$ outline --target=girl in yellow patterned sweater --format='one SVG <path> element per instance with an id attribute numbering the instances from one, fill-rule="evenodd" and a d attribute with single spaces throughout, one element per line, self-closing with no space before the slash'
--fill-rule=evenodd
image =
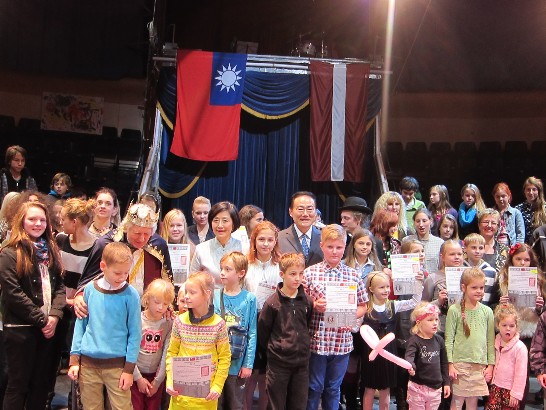
<path id="1" fill-rule="evenodd" d="M 226 325 L 223 319 L 213 312 L 212 295 L 214 291 L 214 280 L 207 272 L 198 272 L 191 275 L 185 283 L 186 299 L 188 311 L 176 317 L 173 326 L 170 342 L 167 353 L 167 392 L 172 396 L 169 409 L 173 410 L 190 409 L 216 409 L 219 397 L 222 391 L 228 372 L 231 360 L 231 355 Z M 204 398 L 194 397 L 185 394 L 195 394 L 173 382 L 173 367 L 172 358 L 177 357 L 194 357 L 211 354 L 212 365 L 210 371 L 210 389 Z"/>

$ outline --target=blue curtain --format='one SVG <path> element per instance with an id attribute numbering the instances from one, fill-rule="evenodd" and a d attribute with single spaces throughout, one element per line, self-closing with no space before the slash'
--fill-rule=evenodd
<path id="1" fill-rule="evenodd" d="M 256 129 L 256 120 L 243 113 L 242 122 L 243 126 L 240 132 L 239 155 L 236 161 L 213 163 L 205 163 L 177 158 L 169 154 L 165 164 L 160 165 L 160 187 L 162 191 L 173 193 L 170 203 L 167 199 L 163 201 L 167 208 L 179 207 L 189 217 L 194 197 L 201 195 L 207 197 L 213 203 L 223 200 L 229 200 L 239 208 L 246 204 L 252 203 L 263 208 L 267 218 L 280 227 L 287 227 L 290 223 L 287 211 L 288 201 L 292 193 L 298 190 L 299 178 L 298 158 L 299 152 L 300 118 L 292 118 L 288 121 L 277 120 L 262 125 L 260 130 Z M 198 176 L 197 181 L 185 195 L 177 195 L 190 185 Z"/>
<path id="2" fill-rule="evenodd" d="M 309 75 L 285 74 L 281 74 L 249 71 L 246 75 L 243 96 L 242 109 L 259 118 L 270 119 L 277 119 L 291 116 L 308 105 L 309 101 Z"/>
<path id="3" fill-rule="evenodd" d="M 283 229 L 292 222 L 288 214 L 289 198 L 297 190 L 309 190 L 317 194 L 317 204 L 323 215 L 323 221 L 331 223 L 339 223 L 340 195 L 358 195 L 373 203 L 373 198 L 368 197 L 375 183 L 372 160 L 367 162 L 366 175 L 370 175 L 365 184 L 312 182 L 310 178 L 309 157 L 309 77 L 301 74 L 279 74 L 252 72 L 247 73 L 243 98 L 244 110 L 241 114 L 241 126 L 238 158 L 234 161 L 205 163 L 177 157 L 169 153 L 176 116 L 176 68 L 170 67 L 162 70 L 157 88 L 158 106 L 162 114 L 164 130 L 160 163 L 159 188 L 164 197 L 163 204 L 165 211 L 175 207 L 182 209 L 191 224 L 191 207 L 195 197 L 201 195 L 210 199 L 213 203 L 223 200 L 230 200 L 239 208 L 246 204 L 254 204 L 264 209 L 265 217 Z M 368 120 L 374 119 L 380 108 L 381 81 L 371 81 L 368 102 Z M 366 136 L 372 150 L 373 123 Z"/>

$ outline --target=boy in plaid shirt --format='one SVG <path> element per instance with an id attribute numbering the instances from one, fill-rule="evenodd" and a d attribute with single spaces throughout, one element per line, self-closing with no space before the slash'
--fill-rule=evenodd
<path id="1" fill-rule="evenodd" d="M 307 410 L 317 410 L 322 397 L 322 410 L 337 410 L 339 406 L 340 386 L 348 366 L 349 354 L 353 349 L 353 337 L 351 333 L 351 326 L 343 327 L 325 327 L 325 313 L 327 309 L 326 292 L 329 282 L 353 282 L 357 287 L 357 299 L 355 305 L 358 319 L 364 315 L 368 298 L 364 282 L 355 270 L 341 263 L 346 244 L 346 234 L 340 225 L 334 224 L 322 228 L 320 247 L 324 255 L 324 260 L 305 269 L 304 276 L 307 287 L 307 293 L 314 299 L 313 312 L 310 327 L 311 337 L 309 371 L 309 390 L 307 406 Z"/>

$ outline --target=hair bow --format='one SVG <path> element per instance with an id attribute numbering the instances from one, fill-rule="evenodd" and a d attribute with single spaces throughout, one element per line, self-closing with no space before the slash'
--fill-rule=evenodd
<path id="1" fill-rule="evenodd" d="M 518 243 L 509 248 L 509 255 L 512 256 L 514 255 L 517 250 L 521 248 L 522 245 L 519 243 Z"/>

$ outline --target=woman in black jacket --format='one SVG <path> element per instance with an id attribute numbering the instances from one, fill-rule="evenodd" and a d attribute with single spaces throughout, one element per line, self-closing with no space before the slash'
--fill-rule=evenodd
<path id="1" fill-rule="evenodd" d="M 11 236 L 5 247 L 0 252 L 0 283 L 2 290 L 1 299 L 4 330 L 3 337 L 8 369 L 8 383 L 4 399 L 3 409 L 16 410 L 43 410 L 46 404 L 50 379 L 55 377 L 55 364 L 52 359 L 54 346 L 53 339 L 57 324 L 62 315 L 62 311 L 66 303 L 64 289 L 61 277 L 62 270 L 59 252 L 53 236 L 49 220 L 47 206 L 38 202 L 25 202 L 14 217 Z"/>

